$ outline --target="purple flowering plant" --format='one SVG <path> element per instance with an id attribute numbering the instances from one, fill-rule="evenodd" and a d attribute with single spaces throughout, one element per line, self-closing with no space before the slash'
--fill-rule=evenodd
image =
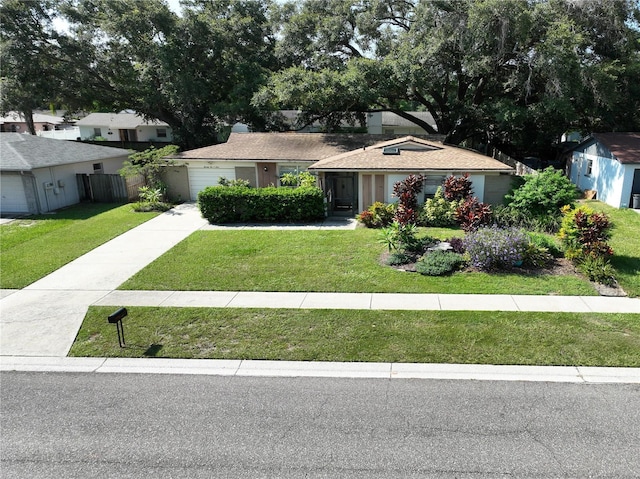
<path id="1" fill-rule="evenodd" d="M 524 258 L 526 249 L 530 239 L 524 230 L 517 228 L 500 228 L 496 226 L 491 227 L 482 227 L 474 231 L 467 234 L 464 240 L 464 246 L 469 257 L 471 265 L 481 270 L 502 269 L 509 268 L 517 264 L 521 264 Z"/>

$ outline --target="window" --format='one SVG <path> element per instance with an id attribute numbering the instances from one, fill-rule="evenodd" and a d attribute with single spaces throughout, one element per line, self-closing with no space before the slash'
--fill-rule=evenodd
<path id="1" fill-rule="evenodd" d="M 167 132 L 166 128 L 160 128 L 156 129 L 156 136 L 159 138 L 166 138 L 167 136 Z"/>
<path id="2" fill-rule="evenodd" d="M 101 128 L 94 128 L 94 136 L 97 137 L 101 136 Z"/>
<path id="3" fill-rule="evenodd" d="M 588 160 L 586 169 L 585 176 L 591 176 L 592 172 L 593 164 L 593 160 Z"/>
<path id="4" fill-rule="evenodd" d="M 103 164 L 101 163 L 95 163 L 94 162 L 93 167 L 94 174 L 99 174 L 103 173 Z"/>

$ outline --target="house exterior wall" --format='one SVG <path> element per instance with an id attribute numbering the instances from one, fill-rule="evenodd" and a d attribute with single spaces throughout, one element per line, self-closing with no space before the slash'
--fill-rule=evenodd
<path id="1" fill-rule="evenodd" d="M 597 192 L 596 198 L 616 208 L 625 208 L 630 206 L 630 201 L 634 170 L 638 165 L 624 165 L 617 161 L 607 149 L 595 140 L 573 151 L 569 167 L 569 179 L 581 190 L 593 190 Z"/>
<path id="2" fill-rule="evenodd" d="M 165 170 L 163 179 L 167 186 L 167 192 L 169 199 L 178 201 L 183 200 L 190 200 L 189 180 L 188 169 L 184 164 L 180 166 L 167 166 Z"/>
<path id="3" fill-rule="evenodd" d="M 51 167 L 34 169 L 33 173 L 35 186 L 35 194 L 37 198 L 39 212 L 44 213 L 78 203 L 80 199 L 76 178 L 76 174 L 95 174 L 94 164 L 102 164 L 102 174 L 116 174 L 128 157 L 124 156 L 96 161 L 91 161 Z"/>
<path id="4" fill-rule="evenodd" d="M 168 126 L 152 125 L 139 125 L 136 129 L 136 141 L 147 142 L 145 141 L 164 142 L 170 143 L 173 139 L 172 129 Z M 96 136 L 104 137 L 106 141 L 121 142 L 120 129 L 116 128 L 109 128 L 108 125 L 97 126 L 79 125 L 79 137 L 83 140 L 93 139 Z M 163 138 L 158 136 L 158 129 L 164 129 L 167 136 Z M 100 135 L 96 135 L 96 128 L 100 128 Z"/>

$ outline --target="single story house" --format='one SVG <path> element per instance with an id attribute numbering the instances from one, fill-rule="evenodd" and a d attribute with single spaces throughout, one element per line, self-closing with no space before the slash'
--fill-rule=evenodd
<path id="1" fill-rule="evenodd" d="M 159 120 L 147 120 L 135 113 L 126 113 L 91 113 L 75 123 L 79 128 L 81 140 L 87 140 L 94 139 L 98 137 L 103 138 L 107 141 L 134 142 L 163 142 L 170 143 L 173 139 L 172 131 L 168 124 Z"/>
<path id="2" fill-rule="evenodd" d="M 253 187 L 279 186 L 279 179 L 283 174 L 306 171 L 309 166 L 320 160 L 372 144 L 380 140 L 380 136 L 361 134 L 288 133 L 231 133 L 227 142 L 179 153 L 171 157 L 172 165 L 167 168 L 165 179 L 170 197 L 195 201 L 199 192 L 207 186 L 217 186 L 221 177 L 231 180 L 236 179 L 246 179 Z"/>
<path id="3" fill-rule="evenodd" d="M 278 186 L 280 177 L 286 173 L 308 171 L 318 175 L 320 185 L 326 193 L 331 213 L 355 214 L 376 201 L 392 202 L 393 184 L 412 173 L 421 173 L 428 177 L 421 201 L 434 194 L 437 188 L 448 175 L 470 173 L 475 195 L 483 202 L 501 203 L 505 193 L 509 190 L 514 169 L 502 163 L 478 153 L 411 136 L 386 141 L 379 135 L 353 134 L 285 133 L 232 133 L 226 143 L 183 152 L 173 156 L 171 165 L 167 167 L 165 179 L 171 197 L 195 201 L 199 191 L 208 186 L 216 186 L 222 176 L 227 179 L 246 179 L 253 187 Z"/>
<path id="4" fill-rule="evenodd" d="M 635 207 L 633 201 L 633 195 L 640 195 L 640 132 L 635 132 L 603 133 L 592 134 L 571 150 L 571 155 L 567 163 L 567 175 L 580 190 L 594 192 L 597 199 L 617 208 L 640 207 L 637 199 Z"/>
<path id="5" fill-rule="evenodd" d="M 16 133 L 0 133 L 0 212 L 4 214 L 37 214 L 52 211 L 78 203 L 81 198 L 77 175 L 114 174 L 122 167 L 130 152 L 124 149 L 91 145 Z"/>
<path id="6" fill-rule="evenodd" d="M 393 196 L 393 187 L 395 183 L 404 179 L 410 174 L 421 174 L 427 177 L 418 201 L 423 202 L 434 195 L 437 189 L 448 175 L 460 176 L 468 172 L 473 188 L 474 195 L 482 202 L 493 204 L 501 204 L 512 183 L 513 168 L 497 160 L 473 151 L 411 136 L 407 136 L 378 143 L 342 154 L 326 158 L 311 165 L 307 170 L 318 174 L 320 183 L 327 196 L 330 211 L 336 212 L 343 211 L 349 214 L 364 210 L 377 201 L 388 203 L 398 200 Z"/>

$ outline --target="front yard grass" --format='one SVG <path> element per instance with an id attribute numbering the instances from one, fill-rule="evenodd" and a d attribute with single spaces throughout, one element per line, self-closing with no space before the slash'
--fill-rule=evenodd
<path id="1" fill-rule="evenodd" d="M 113 204 L 84 203 L 61 210 L 54 214 L 28 217 L 0 226 L 0 263 L 1 269 L 0 288 L 22 288 L 43 277 L 98 246 L 128 230 L 144 222 L 159 214 L 155 212 L 147 213 L 135 213 L 130 205 Z"/>
<path id="2" fill-rule="evenodd" d="M 513 294 L 556 295 L 595 295 L 596 291 L 587 280 L 574 276 L 558 276 L 548 275 L 532 276 L 504 273 L 457 273 L 450 276 L 432 277 L 399 271 L 380 264 L 379 259 L 385 247 L 378 243 L 379 230 L 363 229 L 352 231 L 277 231 L 254 230 L 234 231 L 198 231 L 128 280 L 119 288 L 130 290 L 204 290 L 259 291 L 375 292 L 425 293 Z M 459 230 L 438 229 L 425 232 L 443 238 L 462 234 Z"/>
<path id="3" fill-rule="evenodd" d="M 593 314 L 498 312 L 329 310 L 176 308 L 130 307 L 124 326 L 127 347 L 119 348 L 115 326 L 107 323 L 106 318 L 113 311 L 114 307 L 91 307 L 70 352 L 70 356 L 200 358 L 314 361 L 394 362 L 486 364 L 599 366 L 640 367 L 640 314 Z"/>

